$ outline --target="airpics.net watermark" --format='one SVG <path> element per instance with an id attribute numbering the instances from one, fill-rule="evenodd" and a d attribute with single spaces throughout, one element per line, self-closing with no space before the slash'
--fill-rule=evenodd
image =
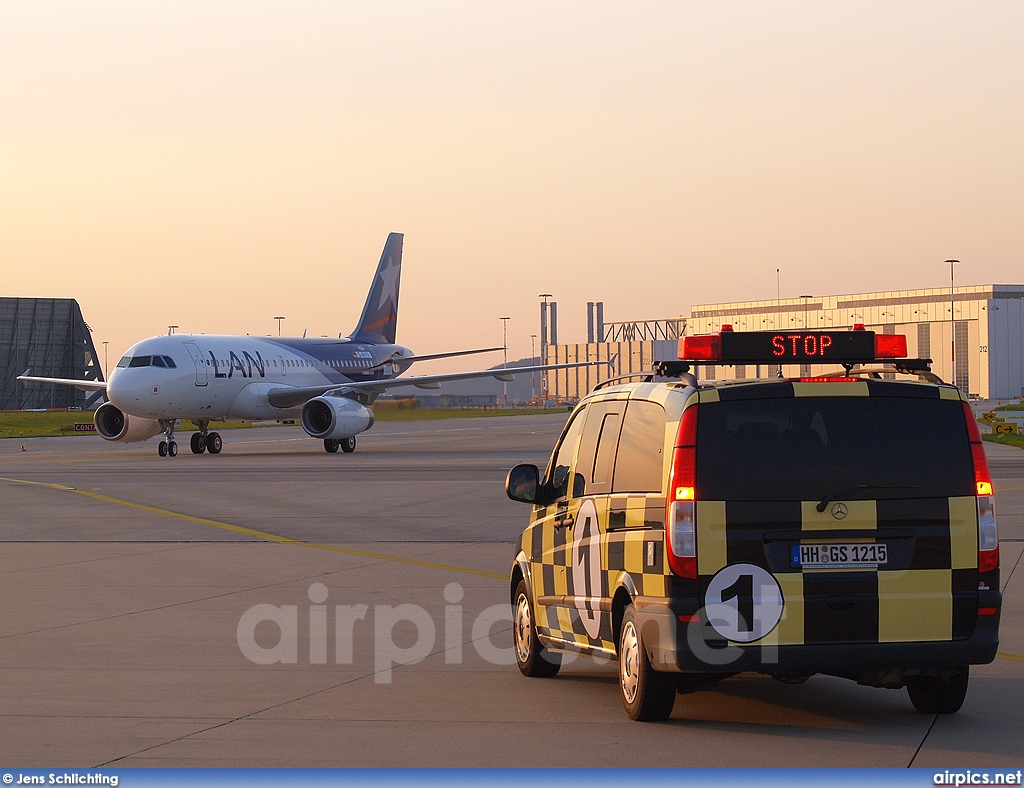
<path id="1" fill-rule="evenodd" d="M 236 629 L 237 643 L 242 654 L 255 665 L 296 664 L 302 659 L 313 665 L 326 665 L 332 656 L 334 665 L 354 665 L 358 646 L 372 645 L 374 681 L 379 684 L 391 684 L 393 667 L 418 664 L 436 651 L 443 652 L 445 665 L 462 665 L 467 645 L 489 664 L 507 666 L 516 664 L 516 652 L 510 635 L 513 625 L 511 606 L 507 603 L 492 605 L 478 612 L 467 629 L 463 601 L 465 593 L 461 584 L 452 581 L 443 588 L 445 603 L 440 627 L 426 609 L 416 604 L 383 605 L 337 604 L 333 606 L 333 649 L 329 634 L 332 615 L 327 603 L 330 594 L 326 585 L 318 581 L 308 587 L 308 612 L 297 605 L 256 604 L 243 612 Z M 706 607 L 705 614 L 696 616 L 684 629 L 689 652 L 709 666 L 726 666 L 743 656 L 743 650 L 734 646 L 712 646 L 707 640 L 722 637 L 714 628 L 742 627 L 742 618 L 726 609 L 724 615 Z M 665 606 L 654 627 L 644 626 L 645 637 L 653 636 L 659 651 L 675 652 L 679 630 L 675 615 Z M 760 659 L 766 664 L 777 663 L 777 646 L 759 643 Z M 568 609 L 573 628 L 581 632 L 580 610 Z M 563 665 L 574 661 L 580 654 L 570 651 L 558 655 Z M 603 663 L 615 658 L 598 652 L 589 657 Z M 309 643 L 300 642 L 300 616 L 307 619 L 302 626 Z"/>
<path id="2" fill-rule="evenodd" d="M 413 604 L 388 605 L 338 604 L 333 606 L 333 660 L 335 664 L 350 665 L 355 663 L 357 642 L 364 642 L 372 626 L 374 681 L 381 684 L 391 684 L 393 667 L 420 663 L 434 652 L 439 640 L 438 626 L 426 608 Z M 299 625 L 300 609 L 298 605 L 257 604 L 244 611 L 237 625 L 237 642 L 243 656 L 258 665 L 297 664 L 305 645 L 300 648 Z M 492 635 L 498 625 L 509 631 L 512 625 L 510 605 L 505 603 L 487 607 L 476 615 L 468 630 L 469 642 L 482 659 L 494 665 L 514 665 L 516 660 L 513 646 L 497 646 Z M 443 596 L 446 603 L 440 635 L 446 664 L 462 664 L 467 640 L 463 606 L 464 588 L 454 581 L 445 586 Z M 308 660 L 310 664 L 327 664 L 330 653 L 328 591 L 326 584 L 316 582 L 308 588 Z M 276 644 L 268 647 L 257 641 L 257 627 L 266 623 L 276 626 L 279 636 Z"/>

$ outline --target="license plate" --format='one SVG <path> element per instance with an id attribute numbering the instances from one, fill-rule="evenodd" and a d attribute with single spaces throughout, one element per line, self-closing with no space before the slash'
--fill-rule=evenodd
<path id="1" fill-rule="evenodd" d="M 837 543 L 833 544 L 804 544 L 791 546 L 791 566 L 809 569 L 829 568 L 834 569 L 861 569 L 876 568 L 887 563 L 887 546 L 883 543 Z"/>

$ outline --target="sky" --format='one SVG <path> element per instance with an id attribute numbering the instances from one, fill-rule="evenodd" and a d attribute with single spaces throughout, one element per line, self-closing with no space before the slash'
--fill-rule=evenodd
<path id="1" fill-rule="evenodd" d="M 335 335 L 353 330 L 388 232 L 405 233 L 398 340 L 421 354 L 499 344 L 507 315 L 509 359 L 530 355 L 530 335 L 539 333 L 538 293 L 551 292 L 559 305 L 559 341 L 586 341 L 586 301 L 604 301 L 606 322 L 685 315 L 694 303 L 776 298 L 776 268 L 784 297 L 948 286 L 947 257 L 959 258 L 958 284 L 1024 283 L 1024 4 L 1017 2 L 728 2 L 528 2 L 260 2 L 0 2 L 0 296 L 77 297 L 98 348 L 107 341 L 111 365 L 134 342 L 178 324 L 180 332 L 276 334 L 279 314 L 286 334 Z M 481 357 L 432 362 L 422 373 L 477 367 Z"/>

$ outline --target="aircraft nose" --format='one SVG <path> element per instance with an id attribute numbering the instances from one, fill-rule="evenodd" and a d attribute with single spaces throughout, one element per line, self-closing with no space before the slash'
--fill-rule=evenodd
<path id="1" fill-rule="evenodd" d="M 122 403 L 126 403 L 129 398 L 130 386 L 126 385 L 127 382 L 124 377 L 121 369 L 116 368 L 111 373 L 108 378 L 106 391 L 107 399 L 119 408 L 124 408 Z"/>

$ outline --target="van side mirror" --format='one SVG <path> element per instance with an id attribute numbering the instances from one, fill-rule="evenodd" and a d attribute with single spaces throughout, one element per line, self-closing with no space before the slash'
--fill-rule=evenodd
<path id="1" fill-rule="evenodd" d="M 539 487 L 539 469 L 533 464 L 521 464 L 512 468 L 509 472 L 506 479 L 506 493 L 511 500 L 532 504 L 537 502 L 537 495 Z"/>

